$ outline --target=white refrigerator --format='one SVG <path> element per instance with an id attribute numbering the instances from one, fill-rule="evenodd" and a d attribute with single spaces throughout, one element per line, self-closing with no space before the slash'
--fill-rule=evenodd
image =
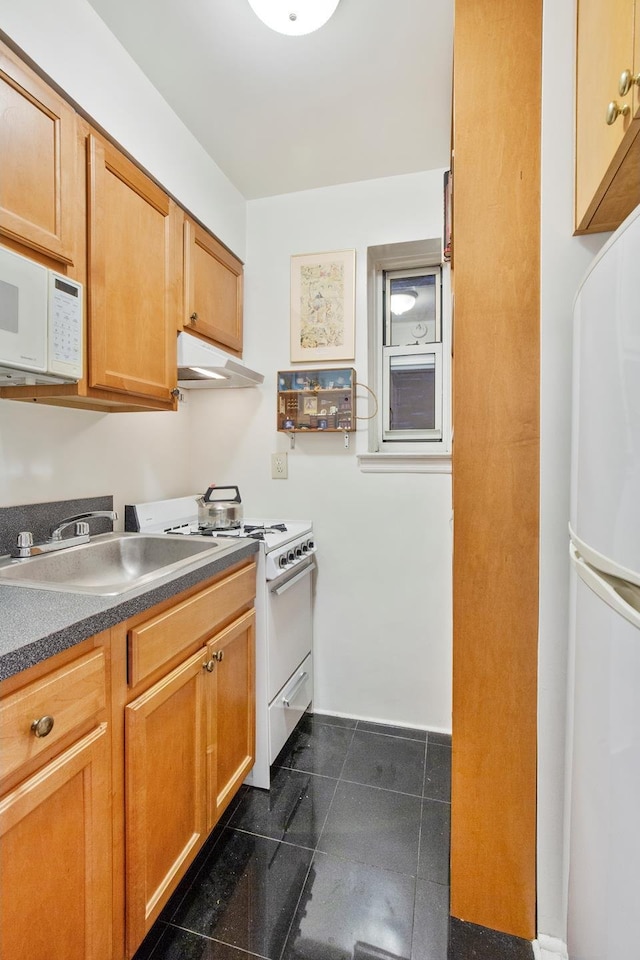
<path id="1" fill-rule="evenodd" d="M 572 568 L 569 709 L 569 743 L 571 747 L 569 826 L 568 940 L 569 960 L 640 960 L 640 206 L 612 236 L 593 263 L 576 296 L 574 316 L 574 343 L 570 551 Z"/>

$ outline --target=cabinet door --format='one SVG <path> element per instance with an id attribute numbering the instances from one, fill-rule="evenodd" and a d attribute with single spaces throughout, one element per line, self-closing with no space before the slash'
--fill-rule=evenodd
<path id="1" fill-rule="evenodd" d="M 205 838 L 204 783 L 204 710 L 205 650 L 200 650 L 125 708 L 127 937 L 130 955 L 137 948 Z"/>
<path id="2" fill-rule="evenodd" d="M 586 227 L 611 179 L 622 162 L 634 138 L 626 136 L 633 123 L 634 112 L 638 112 L 638 86 L 626 96 L 620 96 L 617 84 L 624 69 L 634 69 L 634 14 L 635 0 L 579 0 L 578 9 L 576 105 L 576 225 Z M 621 116 L 611 125 L 606 124 L 607 105 L 612 101 L 629 104 L 632 109 L 627 117 Z M 610 168 L 615 159 L 614 170 Z"/>
<path id="3" fill-rule="evenodd" d="M 181 221 L 177 207 L 164 192 L 114 147 L 90 135 L 88 139 L 89 226 L 88 279 L 89 309 L 88 316 L 89 386 L 171 401 L 171 391 L 176 385 L 176 331 L 179 319 Z"/>
<path id="4" fill-rule="evenodd" d="M 184 230 L 184 274 L 185 310 L 184 327 L 194 331 L 234 353 L 241 355 L 243 343 L 243 268 L 241 262 L 222 246 L 215 238 L 196 223 L 186 219 Z"/>
<path id="5" fill-rule="evenodd" d="M 107 726 L 103 724 L 9 793 L 0 802 L 0 875 L 2 879 L 2 895 L 0 899 L 0 957 L 24 960 L 111 960 L 111 818 Z"/>
<path id="6" fill-rule="evenodd" d="M 255 717 L 254 678 L 255 646 L 255 612 L 250 610 L 214 638 L 208 645 L 209 656 L 216 660 L 215 677 L 215 689 L 208 698 L 208 756 L 207 827 L 211 830 L 252 767 L 255 757 Z"/>
<path id="7" fill-rule="evenodd" d="M 74 264 L 74 216 L 78 205 L 74 192 L 76 156 L 76 120 L 74 111 L 35 74 L 26 67 L 4 46 L 0 46 L 0 233 L 17 241 L 34 250 L 47 254 L 63 264 Z"/>

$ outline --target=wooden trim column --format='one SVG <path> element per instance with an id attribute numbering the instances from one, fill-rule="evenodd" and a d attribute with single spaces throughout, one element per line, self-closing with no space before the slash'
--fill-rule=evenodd
<path id="1" fill-rule="evenodd" d="M 454 324 L 454 421 L 453 474 L 454 518 L 454 637 L 451 913 L 461 919 L 533 940 L 535 934 L 537 649 L 538 632 L 540 163 L 542 0 L 456 0 L 454 64 L 454 187 L 453 254 L 455 303 Z"/>

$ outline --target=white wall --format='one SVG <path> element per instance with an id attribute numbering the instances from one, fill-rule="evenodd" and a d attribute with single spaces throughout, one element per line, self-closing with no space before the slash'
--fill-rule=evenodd
<path id="1" fill-rule="evenodd" d="M 239 484 L 247 514 L 313 519 L 319 545 L 315 611 L 316 682 L 315 707 L 320 710 L 451 731 L 451 488 L 449 475 L 374 475 L 360 473 L 355 453 L 367 451 L 367 421 L 361 420 L 349 451 L 340 435 L 297 435 L 295 450 L 289 450 L 289 439 L 276 431 L 276 370 L 289 368 L 289 275 L 291 254 L 355 248 L 357 264 L 356 305 L 356 371 L 359 382 L 367 380 L 366 246 L 442 236 L 442 170 L 303 192 L 248 202 L 248 255 L 245 279 L 245 355 L 266 377 L 261 391 L 190 392 L 193 485 L 211 481 Z M 289 480 L 270 480 L 270 452 L 288 450 Z M 372 411 L 365 389 L 358 390 L 358 414 L 365 417 Z"/>
<path id="2" fill-rule="evenodd" d="M 542 202 L 541 265 L 541 477 L 539 676 L 538 808 L 538 932 L 566 940 L 566 910 L 563 853 L 563 811 L 565 776 L 565 706 L 566 702 L 569 584 L 568 538 L 570 438 L 572 300 L 578 285 L 591 259 L 607 239 L 608 233 L 579 238 L 573 237 L 573 111 L 575 0 L 547 0 L 544 5 L 543 52 Z"/>
<path id="3" fill-rule="evenodd" d="M 0 400 L 0 504 L 4 506 L 71 498 L 114 494 L 114 505 L 120 516 L 117 527 L 122 528 L 123 503 L 182 495 L 187 484 L 188 438 L 186 410 L 175 413 L 135 413 L 109 414 Z"/>

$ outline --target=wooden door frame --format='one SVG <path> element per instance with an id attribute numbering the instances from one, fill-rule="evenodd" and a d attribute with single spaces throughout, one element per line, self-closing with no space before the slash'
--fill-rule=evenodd
<path id="1" fill-rule="evenodd" d="M 451 912 L 455 917 L 530 940 L 536 933 L 536 763 L 538 621 L 539 474 L 540 162 L 542 58 L 542 0 L 456 0 L 454 51 L 454 163 L 453 270 L 455 303 L 453 491 L 454 515 L 453 604 L 453 714 Z"/>

